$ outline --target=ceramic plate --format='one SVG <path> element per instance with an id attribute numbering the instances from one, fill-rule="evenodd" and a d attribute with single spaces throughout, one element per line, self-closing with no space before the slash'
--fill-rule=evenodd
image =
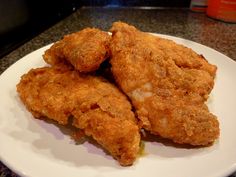
<path id="1" fill-rule="evenodd" d="M 93 177 L 139 177 L 147 176 L 152 177 L 156 176 L 165 177 L 222 177 L 228 175 L 236 170 L 236 140 L 235 136 L 236 132 L 236 78 L 236 62 L 222 54 L 210 48 L 194 42 L 187 40 L 170 36 L 160 35 L 161 36 L 173 40 L 178 43 L 186 46 L 205 56 L 211 63 L 217 65 L 218 69 L 214 88 L 211 93 L 208 105 L 210 109 L 218 118 L 220 123 L 221 133 L 220 137 L 213 146 L 202 148 L 192 148 L 175 147 L 162 142 L 155 138 L 149 142 L 145 142 L 145 153 L 131 167 L 122 167 L 108 154 L 107 154 L 100 148 L 91 143 L 77 144 L 66 134 L 61 131 L 59 127 L 33 118 L 20 101 L 16 91 L 16 85 L 19 81 L 21 76 L 32 68 L 42 67 L 46 65 L 42 58 L 43 52 L 51 46 L 47 46 L 35 51 L 19 60 L 5 71 L 0 77 L 0 148 L 0 157 L 1 161 L 18 174 L 22 176 L 37 177 Z"/>

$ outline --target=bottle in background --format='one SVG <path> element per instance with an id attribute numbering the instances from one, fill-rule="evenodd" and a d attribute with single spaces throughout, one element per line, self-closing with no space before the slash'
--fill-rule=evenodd
<path id="1" fill-rule="evenodd" d="M 190 9 L 195 12 L 206 12 L 207 6 L 207 0 L 191 0 Z"/>
<path id="2" fill-rule="evenodd" d="M 236 22 L 236 0 L 208 0 L 208 4 L 207 13 L 208 16 L 214 18 L 224 21 L 229 22 Z"/>

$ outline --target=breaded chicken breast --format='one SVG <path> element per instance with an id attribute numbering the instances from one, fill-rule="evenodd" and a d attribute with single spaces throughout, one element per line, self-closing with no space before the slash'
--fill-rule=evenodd
<path id="1" fill-rule="evenodd" d="M 56 121 L 60 124 L 65 125 L 69 124 L 69 116 L 72 120 L 72 125 L 84 131 L 87 136 L 91 136 L 118 160 L 120 164 L 125 166 L 130 165 L 135 161 L 139 150 L 140 136 L 139 131 L 134 114 L 131 110 L 131 105 L 124 94 L 123 94 L 113 85 L 109 83 L 101 77 L 91 76 L 80 74 L 76 71 L 71 70 L 64 65 L 56 67 L 47 67 L 30 70 L 27 74 L 23 75 L 20 82 L 17 86 L 17 90 L 22 101 L 30 112 L 37 118 L 48 118 Z"/>
<path id="2" fill-rule="evenodd" d="M 111 58 L 112 72 L 118 85 L 129 97 L 135 109 L 143 128 L 154 134 L 170 139 L 177 143 L 183 144 L 200 145 L 208 145 L 218 138 L 219 134 L 219 123 L 215 115 L 209 112 L 205 102 L 214 85 L 214 79 L 216 72 L 216 66 L 210 64 L 201 56 L 197 54 L 192 50 L 181 45 L 177 44 L 170 40 L 165 39 L 146 33 L 140 31 L 133 26 L 120 22 L 115 22 L 110 31 L 112 32 L 111 51 Z"/>
<path id="3" fill-rule="evenodd" d="M 109 56 L 109 45 L 111 37 L 108 33 L 95 28 L 86 28 L 78 32 L 67 35 L 61 40 L 52 45 L 45 53 L 43 56 L 44 59 L 48 64 L 55 65 L 59 63 L 69 63 L 73 65 L 75 69 L 81 72 L 89 72 L 97 70 L 102 62 Z"/>

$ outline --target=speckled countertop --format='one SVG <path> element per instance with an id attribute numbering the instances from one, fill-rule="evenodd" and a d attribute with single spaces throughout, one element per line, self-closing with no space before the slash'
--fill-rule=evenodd
<path id="1" fill-rule="evenodd" d="M 190 12 L 186 9 L 151 9 L 147 10 L 141 9 L 126 9 L 92 8 L 81 8 L 71 15 L 50 28 L 23 45 L 6 56 L 0 59 L 0 74 L 15 62 L 27 54 L 37 49 L 60 39 L 63 35 L 83 29 L 85 27 L 97 27 L 107 31 L 111 26 L 112 22 L 119 20 L 132 24 L 144 31 L 152 32 L 171 35 L 191 40 L 208 46 L 226 55 L 236 61 L 236 24 L 230 24 L 211 19 L 202 14 Z M 13 176 L 17 176 L 0 163 L 0 177 Z M 236 177 L 236 173 L 234 173 L 231 177 Z"/>

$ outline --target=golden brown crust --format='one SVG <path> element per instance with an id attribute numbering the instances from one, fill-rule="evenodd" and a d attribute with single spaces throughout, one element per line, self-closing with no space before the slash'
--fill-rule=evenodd
<path id="1" fill-rule="evenodd" d="M 58 64 L 65 63 L 66 61 L 64 56 L 62 50 L 64 46 L 64 42 L 60 41 L 58 41 L 54 43 L 50 48 L 46 50 L 43 56 L 44 61 L 49 64 L 53 66 Z"/>
<path id="2" fill-rule="evenodd" d="M 64 125 L 68 124 L 69 117 L 72 117 L 74 126 L 83 130 L 87 136 L 91 136 L 114 156 L 119 161 L 121 165 L 131 165 L 136 159 L 139 148 L 140 136 L 138 127 L 129 102 L 125 96 L 114 86 L 102 78 L 93 76 L 89 76 L 83 75 L 64 66 L 48 68 L 47 67 L 30 70 L 27 74 L 23 75 L 21 81 L 17 86 L 17 90 L 22 101 L 33 115 L 38 118 L 47 117 L 56 121 L 60 124 Z"/>
<path id="3" fill-rule="evenodd" d="M 83 72 L 89 72 L 97 70 L 102 62 L 109 57 L 109 47 L 111 36 L 107 33 L 95 28 L 86 28 L 78 32 L 67 35 L 61 40 L 55 43 L 51 48 L 47 50 L 43 56 L 44 60 L 49 64 L 54 65 L 65 61 L 66 60 L 74 66 L 78 71 Z"/>
<path id="4" fill-rule="evenodd" d="M 178 143 L 186 143 L 194 145 L 206 145 L 214 141 L 219 135 L 219 124 L 215 116 L 209 112 L 204 103 L 213 87 L 215 74 L 216 70 L 216 66 L 210 64 L 201 56 L 190 49 L 166 39 L 154 36 L 150 34 L 139 31 L 134 27 L 121 22 L 115 22 L 111 29 L 112 34 L 111 51 L 111 59 L 112 69 L 116 82 L 121 88 L 130 98 L 136 110 L 138 116 L 145 129 L 153 133 L 172 140 Z"/>

